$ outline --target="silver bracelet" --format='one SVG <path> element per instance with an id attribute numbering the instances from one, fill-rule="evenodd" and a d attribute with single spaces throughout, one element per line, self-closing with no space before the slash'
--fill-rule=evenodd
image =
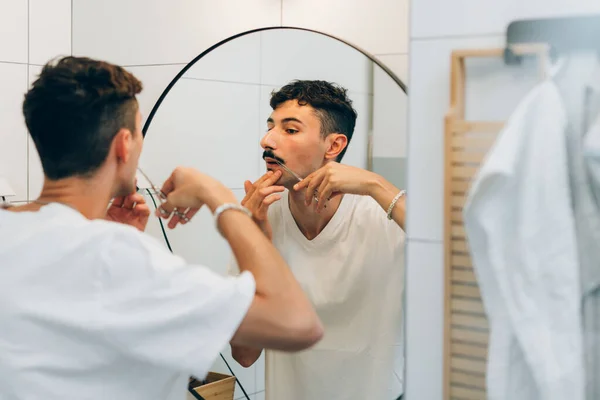
<path id="1" fill-rule="evenodd" d="M 396 203 L 400 198 L 406 194 L 406 190 L 401 190 L 393 199 L 387 211 L 387 216 L 388 220 L 391 220 L 392 218 L 392 212 L 394 208 Z"/>
<path id="2" fill-rule="evenodd" d="M 219 218 L 222 213 L 227 210 L 231 209 L 243 212 L 251 218 L 252 218 L 252 214 L 247 208 L 235 203 L 225 203 L 216 208 L 216 209 L 214 213 L 215 224 L 217 228 L 217 229 L 221 235 L 223 235 L 218 223 Z"/>

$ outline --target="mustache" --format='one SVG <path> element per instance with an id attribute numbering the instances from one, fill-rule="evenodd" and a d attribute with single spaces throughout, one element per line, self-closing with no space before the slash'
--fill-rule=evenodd
<path id="1" fill-rule="evenodd" d="M 268 158 L 266 157 L 272 158 L 282 163 L 283 164 L 285 164 L 285 161 L 279 157 L 276 156 L 272 150 L 265 150 L 262 157 L 263 159 Z"/>

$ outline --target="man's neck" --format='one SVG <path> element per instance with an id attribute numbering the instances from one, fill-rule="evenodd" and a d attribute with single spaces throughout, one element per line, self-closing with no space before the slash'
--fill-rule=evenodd
<path id="1" fill-rule="evenodd" d="M 289 192 L 289 205 L 290 211 L 299 229 L 308 240 L 312 240 L 320 234 L 330 221 L 338 209 L 343 196 L 337 196 L 327 202 L 326 205 L 319 214 L 315 210 L 315 198 L 309 206 L 305 206 L 305 191 L 297 192 L 292 189 Z"/>
<path id="2" fill-rule="evenodd" d="M 111 198 L 110 186 L 110 182 L 102 182 L 101 178 L 92 179 L 88 180 L 79 178 L 69 178 L 56 181 L 45 180 L 41 194 L 32 203 L 22 206 L 16 207 L 12 207 L 10 211 L 35 211 L 46 204 L 53 203 L 59 203 L 70 207 L 79 212 L 85 217 L 91 220 L 105 217 L 108 204 Z"/>

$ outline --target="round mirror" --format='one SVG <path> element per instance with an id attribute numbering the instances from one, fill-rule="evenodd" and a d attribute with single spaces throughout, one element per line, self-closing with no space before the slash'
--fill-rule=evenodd
<path id="1" fill-rule="evenodd" d="M 145 140 L 140 166 L 155 184 L 163 183 L 176 165 L 191 166 L 218 179 L 234 191 L 240 201 L 245 197 L 245 181 L 255 182 L 270 169 L 280 168 L 263 160 L 267 148 L 283 162 L 282 173 L 303 178 L 315 169 L 314 160 L 302 165 L 306 139 L 325 152 L 338 145 L 347 146 L 340 164 L 376 173 L 399 190 L 405 188 L 407 95 L 405 85 L 384 66 L 362 51 L 338 39 L 314 31 L 292 28 L 269 28 L 249 32 L 227 39 L 198 56 L 174 78 L 148 116 L 144 129 Z M 274 242 L 309 295 L 324 323 L 326 335 L 315 348 L 299 355 L 267 355 L 266 377 L 263 353 L 252 369 L 245 369 L 232 360 L 230 349 L 224 349 L 224 355 L 249 395 L 267 390 L 269 398 L 358 398 L 397 399 L 403 392 L 403 347 L 402 330 L 404 271 L 403 232 L 387 220 L 385 207 L 369 206 L 386 227 L 370 234 L 370 226 L 353 226 L 345 228 L 348 243 L 329 242 L 322 236 L 333 235 L 340 212 L 352 212 L 347 195 L 343 197 L 334 215 L 315 237 L 299 238 L 307 247 L 321 245 L 310 250 L 318 264 L 297 254 L 296 244 L 278 242 L 279 238 L 293 233 L 274 230 Z M 343 124 L 350 133 L 309 137 L 296 136 L 284 155 L 271 148 L 282 135 L 295 135 L 313 122 L 322 127 L 333 121 L 315 107 L 314 121 L 308 122 L 295 115 L 275 114 L 295 90 L 312 93 L 333 88 L 347 100 L 356 115 L 354 127 Z M 208 210 L 201 210 L 193 221 L 172 231 L 162 227 L 156 218 L 149 223 L 147 230 L 161 240 L 166 235 L 173 251 L 189 261 L 205 265 L 223 274 L 227 274 L 232 258 L 230 249 L 214 228 L 214 222 Z M 309 388 L 288 396 L 281 387 L 296 388 L 299 382 Z M 311 386 L 320 391 L 336 388 L 337 397 L 312 391 Z M 298 226 L 289 226 L 300 233 L 302 223 L 295 218 Z M 288 126 L 281 125 L 286 120 L 301 119 Z M 362 257 L 369 260 L 367 264 L 354 262 Z M 321 253 L 323 245 L 332 247 L 325 254 Z M 245 398 L 238 387 L 235 398 Z M 307 363 L 297 372 L 292 366 Z M 285 201 L 288 190 L 278 194 Z M 300 260 L 312 266 L 305 270 Z M 312 376 L 317 371 L 328 376 Z M 224 367 L 214 368 L 229 373 Z M 278 138 L 271 136 L 278 129 Z M 342 261 L 351 254 L 352 260 Z"/>

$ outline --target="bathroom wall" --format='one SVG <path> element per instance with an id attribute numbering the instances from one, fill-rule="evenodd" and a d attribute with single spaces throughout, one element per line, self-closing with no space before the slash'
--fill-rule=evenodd
<path id="1" fill-rule="evenodd" d="M 443 214 L 444 156 L 443 149 L 444 117 L 449 105 L 450 54 L 453 49 L 503 47 L 505 30 L 509 22 L 516 19 L 574 15 L 585 13 L 600 13 L 600 3 L 594 0 L 536 0 L 522 1 L 462 0 L 449 2 L 440 0 L 419 0 L 412 3 L 410 15 L 410 64 L 409 91 L 408 190 L 407 309 L 407 356 L 406 395 L 408 400 L 437 400 L 443 398 L 443 321 L 444 305 Z M 508 117 L 531 83 L 531 74 L 518 67 L 506 67 L 501 60 L 470 60 L 467 65 L 467 118 L 504 121 Z"/>
<path id="2" fill-rule="evenodd" d="M 23 95 L 43 64 L 53 57 L 72 54 L 98 58 L 124 65 L 143 81 L 145 88 L 139 99 L 143 115 L 147 116 L 157 98 L 176 73 L 195 56 L 211 45 L 236 33 L 250 29 L 268 26 L 296 26 L 314 29 L 338 36 L 374 54 L 404 80 L 407 76 L 408 48 L 408 0 L 377 0 L 368 2 L 356 0 L 303 0 L 230 0 L 217 2 L 208 0 L 105 0 L 101 1 L 73 0 L 0 0 L 0 119 L 0 176 L 6 177 L 18 195 L 12 201 L 24 201 L 35 198 L 39 193 L 43 178 L 35 148 L 28 138 L 20 109 Z M 264 400 L 264 375 L 261 362 L 255 367 L 245 369 L 232 365 L 253 400 Z M 390 152 L 390 146 L 375 146 L 375 159 L 405 157 L 405 149 L 397 146 L 398 152 Z M 198 251 L 214 252 L 212 238 L 198 243 Z M 238 196 L 244 195 L 234 176 L 226 177 Z M 201 214 L 197 223 L 209 226 L 212 222 L 207 214 Z M 227 372 L 226 367 L 218 360 L 214 369 Z M 154 219 L 149 231 L 157 234 L 159 228 Z M 235 148 L 233 158 L 245 149 Z M 235 399 L 243 397 L 238 388 Z M 215 131 L 214 127 L 206 127 L 206 132 Z M 405 124 L 400 115 L 397 124 Z M 385 121 L 378 126 L 387 126 Z M 226 349 L 225 356 L 231 358 Z"/>

